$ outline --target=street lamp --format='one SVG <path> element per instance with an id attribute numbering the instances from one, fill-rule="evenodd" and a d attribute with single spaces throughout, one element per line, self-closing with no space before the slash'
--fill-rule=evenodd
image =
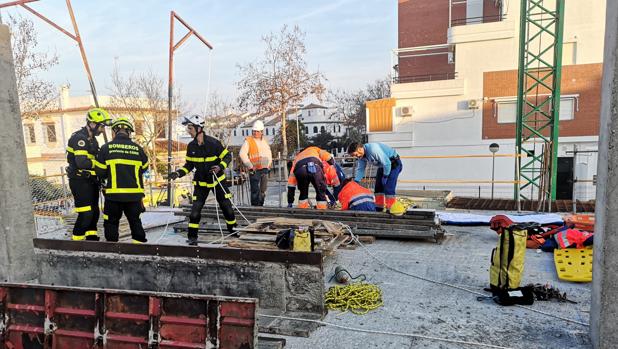
<path id="1" fill-rule="evenodd" d="M 494 186 L 495 166 L 495 153 L 499 151 L 499 146 L 497 143 L 493 143 L 489 145 L 489 150 L 492 154 L 492 173 L 491 192 L 491 198 L 493 201 L 494 197 Z"/>

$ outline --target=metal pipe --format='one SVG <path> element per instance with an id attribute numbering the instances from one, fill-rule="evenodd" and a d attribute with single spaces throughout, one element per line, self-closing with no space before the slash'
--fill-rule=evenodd
<path id="1" fill-rule="evenodd" d="M 492 153 L 492 170 L 491 189 L 491 197 L 492 201 L 494 199 L 494 195 L 495 171 L 495 153 Z"/>
<path id="2" fill-rule="evenodd" d="M 19 1 L 14 1 L 2 4 L 0 4 L 0 8 L 9 7 L 18 5 L 22 5 L 22 6 L 27 3 L 39 1 L 40 0 L 17 0 Z"/>
<path id="3" fill-rule="evenodd" d="M 172 171 L 172 158 L 171 129 L 173 88 L 173 52 L 174 44 L 173 46 L 174 34 L 174 11 L 170 11 L 170 34 L 169 41 L 168 64 L 168 150 L 168 162 L 167 197 L 168 207 L 173 207 L 171 199 L 172 197 L 171 193 L 172 187 L 171 178 L 169 178 L 169 175 Z"/>

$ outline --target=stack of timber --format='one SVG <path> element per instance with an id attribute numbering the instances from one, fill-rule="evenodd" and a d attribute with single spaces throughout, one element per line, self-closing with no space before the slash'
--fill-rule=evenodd
<path id="1" fill-rule="evenodd" d="M 332 210 L 323 210 L 288 208 L 241 206 L 237 207 L 250 222 L 245 221 L 241 215 L 236 211 L 236 218 L 240 227 L 246 226 L 264 217 L 277 217 L 281 218 L 317 220 L 339 223 L 349 226 L 354 233 L 360 236 L 372 236 L 379 238 L 399 239 L 403 240 L 412 239 L 429 239 L 439 242 L 444 238 L 444 231 L 439 224 L 434 210 L 418 209 L 412 209 L 402 216 L 393 216 L 387 213 L 379 212 L 367 212 Z M 207 232 L 219 231 L 217 223 L 217 212 L 214 205 L 207 205 L 202 211 L 202 222 L 206 223 L 200 231 Z M 183 210 L 174 214 L 189 217 L 191 206 L 182 206 Z M 188 225 L 186 221 L 175 227 L 176 230 L 186 230 Z M 218 218 L 223 223 L 223 216 Z"/>
<path id="2" fill-rule="evenodd" d="M 292 229 L 296 230 L 300 227 L 313 228 L 314 232 L 314 247 L 316 251 L 320 251 L 326 255 L 332 254 L 334 250 L 343 244 L 349 243 L 350 237 L 345 235 L 345 232 L 342 226 L 331 222 L 317 219 L 293 219 L 277 217 L 272 217 L 268 218 L 262 218 L 253 223 L 244 226 L 237 229 L 238 237 L 229 237 L 222 240 L 218 226 L 206 223 L 201 223 L 199 231 L 200 235 L 198 239 L 199 243 L 215 243 L 235 248 L 277 250 L 276 241 L 277 234 L 282 231 Z M 187 230 L 187 223 L 182 223 L 175 226 L 175 230 L 183 232 Z M 225 230 L 223 234 L 228 234 Z"/>

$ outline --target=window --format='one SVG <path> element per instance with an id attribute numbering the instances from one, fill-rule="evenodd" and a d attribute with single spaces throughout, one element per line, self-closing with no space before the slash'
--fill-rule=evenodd
<path id="1" fill-rule="evenodd" d="M 563 121 L 564 120 L 573 120 L 574 118 L 575 106 L 576 102 L 576 98 L 572 97 L 567 97 L 569 98 L 561 98 L 560 104 L 559 119 L 559 120 Z"/>
<path id="2" fill-rule="evenodd" d="M 318 129 L 317 126 L 314 126 L 313 129 L 313 133 L 316 134 L 318 133 Z"/>
<path id="3" fill-rule="evenodd" d="M 320 132 L 323 133 L 321 132 L 325 132 L 325 127 L 323 126 L 320 127 Z"/>
<path id="4" fill-rule="evenodd" d="M 501 102 L 496 102 L 497 112 L 497 123 L 515 123 L 516 119 L 517 101 L 503 101 Z"/>
<path id="5" fill-rule="evenodd" d="M 269 134 L 269 130 L 270 129 L 266 128 L 266 133 L 267 137 Z"/>
<path id="6" fill-rule="evenodd" d="M 138 135 L 142 136 L 144 132 L 144 121 L 142 120 L 137 120 L 139 121 L 135 121 L 135 134 Z"/>
<path id="7" fill-rule="evenodd" d="M 34 124 L 27 124 L 23 126 L 25 126 L 26 136 L 26 140 L 28 144 L 36 144 L 36 136 L 35 131 Z"/>
<path id="8" fill-rule="evenodd" d="M 49 143 L 56 143 L 57 141 L 55 125 L 54 123 L 49 123 L 51 124 L 45 124 L 45 126 L 47 141 Z"/>
<path id="9" fill-rule="evenodd" d="M 311 116 L 311 110 L 308 111 L 308 116 Z"/>
<path id="10" fill-rule="evenodd" d="M 307 125 L 305 128 L 305 134 L 309 134 L 309 128 Z"/>
<path id="11" fill-rule="evenodd" d="M 238 136 L 237 135 L 237 132 L 235 128 L 233 132 L 234 137 Z"/>

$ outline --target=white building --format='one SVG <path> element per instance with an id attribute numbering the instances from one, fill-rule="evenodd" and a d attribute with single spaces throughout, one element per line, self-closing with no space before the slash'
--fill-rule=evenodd
<path id="1" fill-rule="evenodd" d="M 514 198 L 515 112 L 516 108 L 520 1 L 459 2 L 460 8 L 443 9 L 439 6 L 449 6 L 446 1 L 420 0 L 399 2 L 399 48 L 395 50 L 397 75 L 391 87 L 391 99 L 369 102 L 367 122 L 369 142 L 383 142 L 395 148 L 405 158 L 400 188 L 449 189 L 462 196 L 489 196 L 491 189 L 492 157 L 452 157 L 462 155 L 491 155 L 488 148 L 491 143 L 498 143 L 500 147 L 495 163 L 496 196 Z M 577 179 L 574 195 L 578 200 L 594 198 L 595 188 L 591 183 L 597 167 L 597 157 L 595 152 L 572 154 L 573 149 L 593 151 L 597 150 L 605 15 L 605 0 L 567 1 L 565 14 L 558 172 L 558 198 L 570 199 L 573 194 L 572 178 Z M 449 14 L 460 18 L 447 18 Z M 553 6 L 549 0 L 545 6 Z"/>

